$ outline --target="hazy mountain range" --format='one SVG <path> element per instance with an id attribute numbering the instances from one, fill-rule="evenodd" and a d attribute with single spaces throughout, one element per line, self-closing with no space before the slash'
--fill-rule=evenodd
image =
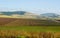
<path id="1" fill-rule="evenodd" d="M 59 18 L 60 20 L 60 15 L 53 13 L 46 13 L 38 15 L 33 13 L 22 11 L 16 11 L 12 12 L 0 12 L 0 17 L 6 17 L 19 18 L 35 18 L 40 19 L 53 18 Z"/>

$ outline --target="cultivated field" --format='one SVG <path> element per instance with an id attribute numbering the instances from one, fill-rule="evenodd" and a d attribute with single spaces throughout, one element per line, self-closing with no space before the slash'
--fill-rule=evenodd
<path id="1" fill-rule="evenodd" d="M 52 20 L 48 20 L 36 19 L 28 19 L 16 18 L 0 18 L 0 26 L 59 26 L 60 24 L 60 22 L 56 22 Z M 59 20 L 58 19 L 58 21 L 59 21 Z"/>

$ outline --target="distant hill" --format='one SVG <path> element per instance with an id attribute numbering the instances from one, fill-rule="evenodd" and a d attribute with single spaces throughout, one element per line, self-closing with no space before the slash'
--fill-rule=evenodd
<path id="1" fill-rule="evenodd" d="M 56 18 L 60 16 L 60 15 L 53 13 L 45 13 L 40 15 L 42 16 L 54 18 Z"/>
<path id="2" fill-rule="evenodd" d="M 33 19 L 34 18 L 38 18 L 35 16 L 39 16 L 33 13 L 22 11 L 14 11 L 12 12 L 0 12 L 0 17 L 4 17 L 13 18 L 29 18 Z"/>
<path id="3" fill-rule="evenodd" d="M 1 13 L 4 15 L 9 15 L 16 14 L 23 15 L 27 12 L 23 11 L 14 11 L 12 12 L 0 12 Z"/>

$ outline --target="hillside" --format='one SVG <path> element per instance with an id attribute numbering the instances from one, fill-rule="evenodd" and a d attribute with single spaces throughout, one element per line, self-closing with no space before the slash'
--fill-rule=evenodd
<path id="1" fill-rule="evenodd" d="M 60 25 L 60 22 L 56 22 L 51 20 L 47 20 L 35 19 L 28 19 L 16 18 L 0 18 L 0 26 L 43 26 L 48 25 L 46 26 L 52 25 L 50 26 L 55 25 L 53 26 L 57 25 Z"/>
<path id="2" fill-rule="evenodd" d="M 37 19 L 37 17 L 38 15 L 33 13 L 22 11 L 15 11 L 11 12 L 0 12 L 0 17 L 6 18 L 4 17 L 9 18 L 22 18 L 27 19 L 25 18 L 32 19 Z"/>
<path id="3" fill-rule="evenodd" d="M 51 13 L 45 13 L 40 15 L 42 15 L 42 16 L 54 18 L 59 18 L 60 15 L 59 14 Z"/>
<path id="4" fill-rule="evenodd" d="M 0 18 L 0 25 L 4 25 L 14 21 L 17 19 L 7 18 Z"/>

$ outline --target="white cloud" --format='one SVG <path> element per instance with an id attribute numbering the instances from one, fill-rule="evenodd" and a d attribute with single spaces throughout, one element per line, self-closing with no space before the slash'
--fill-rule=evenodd
<path id="1" fill-rule="evenodd" d="M 37 14 L 48 13 L 53 13 L 60 14 L 60 9 L 55 9 L 49 8 L 43 9 L 45 8 L 40 8 L 42 9 L 37 9 L 33 11 Z"/>

